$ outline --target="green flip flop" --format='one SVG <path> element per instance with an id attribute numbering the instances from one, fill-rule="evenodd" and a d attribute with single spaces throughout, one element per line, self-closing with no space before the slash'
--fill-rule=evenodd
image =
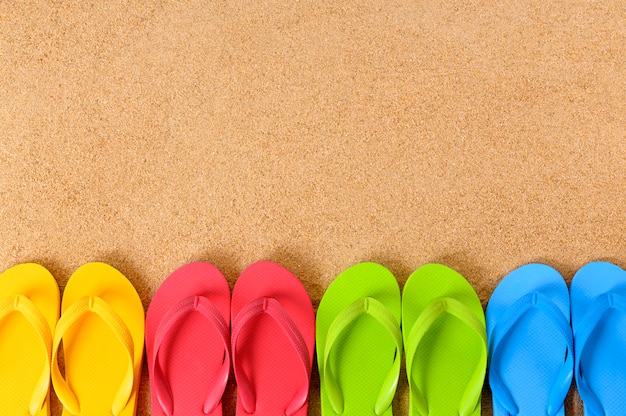
<path id="1" fill-rule="evenodd" d="M 392 415 L 391 405 L 398 382 L 402 353 L 402 337 L 400 329 L 401 299 L 397 280 L 391 272 L 379 264 L 368 262 L 350 267 L 337 277 L 325 292 L 318 309 L 316 323 L 316 344 L 321 387 L 321 407 L 323 416 L 343 415 L 347 416 Z"/>
<path id="2" fill-rule="evenodd" d="M 463 416 L 479 416 L 481 411 L 481 394 L 487 365 L 487 345 L 484 313 L 479 298 L 467 280 L 454 270 L 439 264 L 428 264 L 416 270 L 409 278 L 404 287 L 402 301 L 402 327 L 405 349 L 407 374 L 410 390 L 410 416 L 448 416 L 453 414 Z"/>

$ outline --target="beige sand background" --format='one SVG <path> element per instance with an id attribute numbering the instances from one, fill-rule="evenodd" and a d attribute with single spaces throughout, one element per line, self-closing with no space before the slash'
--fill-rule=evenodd
<path id="1" fill-rule="evenodd" d="M 50 269 L 62 287 L 78 265 L 94 260 L 109 262 L 130 278 L 147 308 L 153 293 L 168 274 L 187 261 L 202 260 L 214 263 L 224 272 L 232 287 L 242 269 L 259 258 L 280 262 L 301 278 L 316 305 L 335 275 L 356 262 L 373 259 L 389 267 L 402 285 L 413 270 L 426 262 L 441 262 L 458 270 L 472 283 L 485 305 L 495 286 L 509 271 L 527 262 L 540 261 L 556 267 L 569 282 L 577 269 L 590 260 L 607 259 L 626 267 L 626 3 L 619 1 L 383 1 L 146 1 L 97 0 L 86 2 L 50 1 L 0 3 L 0 269 L 22 262 L 39 262 Z M 138 415 L 149 415 L 149 388 L 144 370 Z M 402 378 L 394 414 L 407 415 L 407 385 Z M 319 381 L 313 381 L 309 415 L 319 415 Z M 568 400 L 568 415 L 583 415 L 574 390 Z M 229 390 L 224 414 L 234 415 L 234 390 Z M 487 393 L 484 414 L 492 414 Z M 61 415 L 57 402 L 52 415 Z"/>

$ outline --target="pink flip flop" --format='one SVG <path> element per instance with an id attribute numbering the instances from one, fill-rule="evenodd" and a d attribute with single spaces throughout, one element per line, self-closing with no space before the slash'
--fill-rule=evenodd
<path id="1" fill-rule="evenodd" d="M 231 313 L 232 317 L 232 335 L 231 339 L 232 361 L 238 387 L 236 416 L 254 415 L 261 416 L 270 415 L 307 416 L 308 396 L 315 337 L 315 317 L 310 298 L 302 284 L 291 272 L 279 265 L 268 261 L 261 261 L 251 265 L 243 271 L 236 283 L 233 292 Z"/>
<path id="2" fill-rule="evenodd" d="M 146 349 L 150 379 L 152 415 L 159 416 L 185 415 L 189 416 L 222 415 L 222 397 L 230 372 L 230 341 L 229 337 L 230 303 L 229 286 L 221 272 L 210 263 L 196 262 L 181 267 L 172 273 L 161 285 L 154 296 L 147 313 L 146 328 Z"/>

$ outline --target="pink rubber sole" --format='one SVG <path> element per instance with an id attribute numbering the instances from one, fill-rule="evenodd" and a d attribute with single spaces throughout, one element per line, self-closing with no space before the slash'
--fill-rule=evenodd
<path id="1" fill-rule="evenodd" d="M 308 392 L 315 337 L 315 317 L 310 298 L 302 284 L 291 272 L 279 265 L 268 261 L 262 261 L 253 264 L 244 270 L 237 281 L 233 293 L 231 310 L 233 342 L 231 346 L 238 391 L 236 416 L 252 415 L 263 416 L 285 415 L 287 409 L 294 406 L 294 396 Z M 304 395 L 292 411 L 292 415 L 307 416 L 308 396 Z M 243 322 L 239 314 L 242 310 L 251 317 L 239 329 L 237 324 Z M 249 398 L 247 408 L 243 398 L 246 394 L 246 389 Z M 258 306 L 255 313 L 248 307 L 252 304 Z M 236 332 L 238 336 L 235 343 Z"/>
<path id="2" fill-rule="evenodd" d="M 158 354 L 158 363 L 171 393 L 171 404 L 174 415 L 204 416 L 203 407 L 211 391 L 219 382 L 219 374 L 224 364 L 225 352 L 221 333 L 208 317 L 194 309 L 201 299 L 203 304 L 212 303 L 212 311 L 220 315 L 225 324 L 225 335 L 228 336 L 228 325 L 230 321 L 230 293 L 228 285 L 222 273 L 215 267 L 207 263 L 195 262 L 181 267 L 172 273 L 161 285 L 154 296 L 147 313 L 146 326 L 146 348 L 150 379 L 151 393 L 152 415 L 159 416 L 167 415 L 158 397 L 159 388 L 154 363 L 155 345 L 159 324 L 163 333 L 163 323 L 176 311 L 171 308 L 179 308 L 186 303 L 192 311 L 181 314 L 175 325 L 171 325 L 162 340 Z M 219 392 L 219 403 L 208 415 L 222 415 L 221 394 Z M 161 387 L 163 392 L 169 389 Z"/>

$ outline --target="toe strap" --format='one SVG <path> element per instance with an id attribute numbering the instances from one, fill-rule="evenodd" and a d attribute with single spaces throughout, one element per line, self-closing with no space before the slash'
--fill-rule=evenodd
<path id="1" fill-rule="evenodd" d="M 96 296 L 82 298 L 69 307 L 62 315 L 56 326 L 52 349 L 52 381 L 57 396 L 67 410 L 74 415 L 80 414 L 80 405 L 77 397 L 61 374 L 58 362 L 58 350 L 63 337 L 68 330 L 80 321 L 86 314 L 94 314 L 104 321 L 124 348 L 127 364 L 124 376 L 112 403 L 111 411 L 114 416 L 119 415 L 126 406 L 131 396 L 134 385 L 134 345 L 130 331 L 122 319 L 104 299 Z"/>
<path id="2" fill-rule="evenodd" d="M 42 351 L 45 355 L 45 363 L 44 368 L 35 386 L 29 406 L 29 411 L 30 415 L 34 415 L 42 409 L 49 392 L 50 376 L 50 366 L 52 337 L 50 328 L 46 319 L 40 311 L 28 297 L 21 295 L 17 295 L 6 299 L 0 303 L 0 322 L 14 312 L 21 313 L 37 333 L 43 347 Z"/>
<path id="3" fill-rule="evenodd" d="M 479 404 L 486 370 L 487 358 L 487 343 L 485 326 L 474 314 L 470 309 L 456 299 L 448 297 L 444 297 L 433 300 L 418 317 L 410 331 L 406 347 L 407 375 L 410 381 L 414 357 L 422 340 L 434 323 L 445 313 L 458 319 L 474 333 L 481 344 L 481 354 L 471 378 L 459 404 L 459 416 L 470 416 Z M 415 386 L 411 386 L 411 398 L 420 415 L 425 416 L 429 414 L 428 405 L 424 394 Z"/>
<path id="4" fill-rule="evenodd" d="M 489 356 L 493 359 L 501 354 L 500 350 L 502 343 L 496 343 L 491 340 L 496 339 L 500 340 L 505 339 L 506 335 L 517 328 L 517 322 L 530 310 L 535 309 L 540 311 L 553 323 L 564 343 L 566 348 L 564 361 L 557 375 L 553 382 L 548 401 L 546 411 L 546 416 L 555 416 L 563 406 L 564 401 L 570 387 L 573 376 L 574 361 L 573 356 L 573 338 L 569 320 L 562 312 L 555 303 L 545 295 L 539 292 L 533 292 L 517 300 L 497 322 L 490 334 Z M 508 388 L 497 371 L 490 371 L 489 377 L 495 400 L 511 415 L 519 414 L 519 409 Z"/>
<path id="5" fill-rule="evenodd" d="M 344 410 L 343 394 L 332 372 L 329 359 L 332 351 L 338 340 L 351 323 L 361 316 L 366 314 L 372 316 L 387 332 L 393 339 L 395 344 L 394 361 L 380 388 L 376 401 L 374 410 L 377 415 L 382 415 L 391 405 L 398 383 L 401 361 L 403 345 L 400 327 L 396 319 L 384 304 L 372 297 L 365 297 L 357 300 L 341 311 L 332 322 L 328 330 L 324 351 L 321 379 L 324 384 L 331 406 L 336 414 L 342 414 Z"/>

